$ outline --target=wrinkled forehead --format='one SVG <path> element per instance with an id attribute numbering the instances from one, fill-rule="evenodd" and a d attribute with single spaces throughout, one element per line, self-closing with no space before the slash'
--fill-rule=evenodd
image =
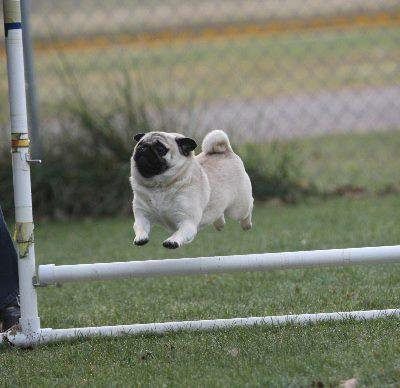
<path id="1" fill-rule="evenodd" d="M 142 140 L 145 142 L 152 143 L 154 143 L 158 141 L 164 144 L 168 144 L 172 139 L 173 141 L 173 136 L 171 136 L 171 134 L 160 132 L 150 132 L 145 135 Z"/>

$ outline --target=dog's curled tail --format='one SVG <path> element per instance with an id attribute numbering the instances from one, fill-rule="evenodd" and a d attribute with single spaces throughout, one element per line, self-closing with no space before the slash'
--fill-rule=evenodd
<path id="1" fill-rule="evenodd" d="M 229 139 L 227 135 L 224 131 L 220 130 L 213 130 L 206 135 L 202 143 L 202 151 L 206 154 L 216 154 L 228 152 L 232 150 Z"/>

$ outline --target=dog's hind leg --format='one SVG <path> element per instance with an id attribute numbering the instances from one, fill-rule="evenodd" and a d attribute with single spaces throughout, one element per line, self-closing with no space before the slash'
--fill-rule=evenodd
<path id="1" fill-rule="evenodd" d="M 223 214 L 218 218 L 218 219 L 214 221 L 213 226 L 214 226 L 216 230 L 221 231 L 225 225 L 225 218 Z"/>
<path id="2" fill-rule="evenodd" d="M 252 216 L 251 211 L 246 217 L 240 220 L 240 224 L 243 230 L 250 230 L 252 227 Z"/>
<path id="3" fill-rule="evenodd" d="M 228 217 L 233 219 L 239 221 L 241 226 L 243 230 L 248 230 L 252 228 L 252 216 L 253 204 L 252 202 L 247 204 L 239 203 L 234 204 L 228 208 L 227 208 L 225 213 Z"/>
<path id="4" fill-rule="evenodd" d="M 197 228 L 196 224 L 191 221 L 184 221 L 179 225 L 179 229 L 171 236 L 162 243 L 165 248 L 174 249 L 179 247 L 184 244 L 189 243 L 193 240 L 197 233 Z"/>

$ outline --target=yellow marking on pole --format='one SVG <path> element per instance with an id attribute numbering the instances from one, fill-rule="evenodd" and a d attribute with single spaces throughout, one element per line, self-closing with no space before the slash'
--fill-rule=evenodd
<path id="1" fill-rule="evenodd" d="M 19 256 L 19 258 L 24 258 L 28 256 L 29 249 L 30 245 L 32 245 L 34 241 L 34 237 L 33 233 L 34 229 L 34 225 L 33 222 L 17 222 L 15 226 L 14 239 L 17 245 Z"/>
<path id="2" fill-rule="evenodd" d="M 215 41 L 243 37 L 277 35 L 288 33 L 326 29 L 343 29 L 347 30 L 361 28 L 393 27 L 400 26 L 400 8 L 392 10 L 368 13 L 331 16 L 320 16 L 308 18 L 298 18 L 269 20 L 240 23 L 224 23 L 209 25 L 172 28 L 156 31 L 146 31 L 142 32 L 89 35 L 82 37 L 63 37 L 51 40 L 44 39 L 35 42 L 35 49 L 37 53 L 45 53 L 49 51 L 79 51 L 112 48 L 117 45 L 128 46 L 134 45 L 143 47 L 160 46 L 165 44 L 184 43 L 196 41 Z M 5 55 L 4 49 L 0 49 L 0 57 Z"/>
<path id="3" fill-rule="evenodd" d="M 30 143 L 30 141 L 28 137 L 27 139 L 27 134 L 16 133 L 12 133 L 11 136 L 11 144 L 12 152 L 18 152 L 18 148 L 25 148 L 29 147 Z"/>
<path id="4" fill-rule="evenodd" d="M 4 18 L 4 23 L 17 23 L 21 22 L 20 0 L 5 0 L 3 4 L 4 4 L 4 10 L 3 8 Z"/>
<path id="5" fill-rule="evenodd" d="M 11 144 L 13 148 L 24 147 L 29 147 L 30 143 L 30 140 L 28 139 L 23 139 L 19 140 L 13 140 L 12 139 Z"/>

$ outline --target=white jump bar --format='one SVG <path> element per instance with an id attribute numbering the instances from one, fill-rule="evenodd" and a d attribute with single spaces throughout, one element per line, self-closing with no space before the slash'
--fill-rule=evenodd
<path id="1" fill-rule="evenodd" d="M 395 246 L 386 246 L 322 250 L 255 254 L 205 257 L 121 262 L 66 265 L 56 265 L 52 264 L 40 265 L 38 269 L 38 284 L 44 286 L 76 281 L 101 280 L 108 280 L 120 278 L 178 275 L 207 274 L 216 273 L 246 271 L 266 271 L 276 269 L 300 268 L 304 267 L 364 264 L 375 264 L 400 262 L 400 245 Z"/>
<path id="2" fill-rule="evenodd" d="M 23 347 L 77 338 L 96 337 L 105 337 L 114 336 L 164 333 L 182 331 L 203 331 L 263 325 L 306 324 L 328 321 L 339 321 L 352 319 L 358 321 L 400 316 L 400 309 L 386 309 L 384 310 L 373 310 L 308 314 L 273 316 L 219 319 L 185 321 L 139 324 L 108 326 L 90 327 L 59 329 L 45 328 L 41 329 L 35 336 L 27 336 L 21 333 L 6 332 L 1 340 L 11 343 L 16 346 Z"/>

